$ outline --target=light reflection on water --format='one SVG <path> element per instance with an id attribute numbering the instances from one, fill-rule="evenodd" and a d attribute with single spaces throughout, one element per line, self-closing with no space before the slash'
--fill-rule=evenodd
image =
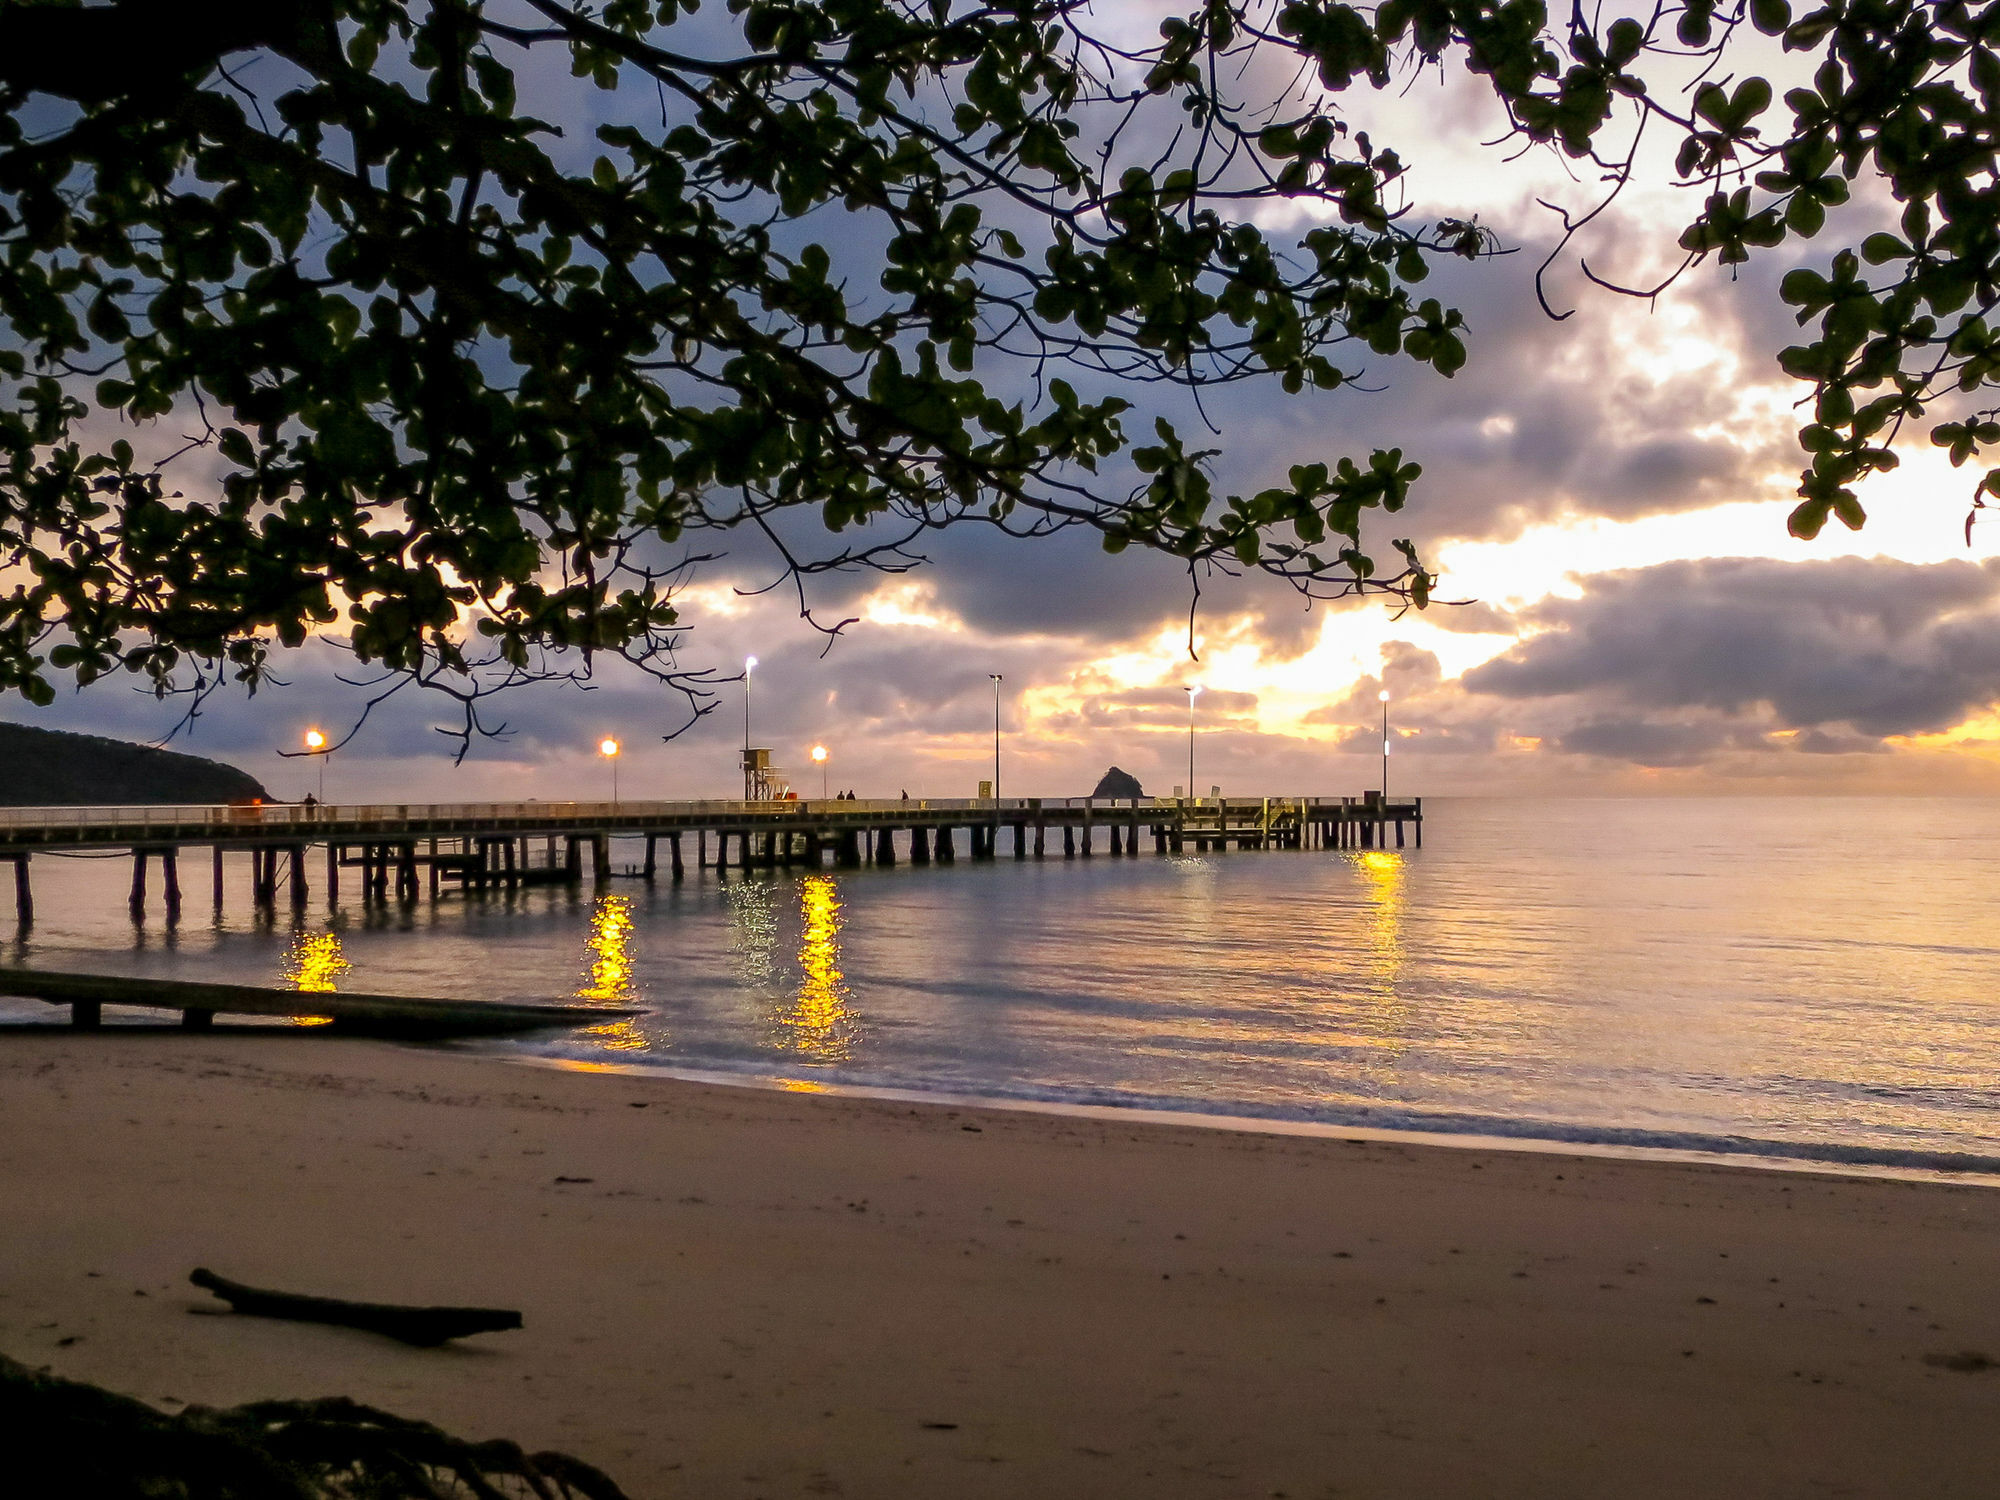
<path id="1" fill-rule="evenodd" d="M 841 900 L 836 876 L 810 873 L 797 882 L 801 923 L 797 954 L 798 982 L 791 1003 L 776 1015 L 772 1039 L 775 1046 L 819 1061 L 840 1062 L 850 1057 L 855 1039 L 855 1019 L 840 965 Z"/>
<path id="2" fill-rule="evenodd" d="M 608 893 L 597 896 L 593 904 L 588 935 L 585 941 L 588 969 L 574 993 L 577 998 L 600 1003 L 630 1005 L 635 1001 L 632 949 L 633 901 L 625 895 Z M 602 1047 L 619 1052 L 642 1051 L 653 1043 L 635 1018 L 624 1018 L 581 1029 L 579 1035 Z"/>
<path id="3" fill-rule="evenodd" d="M 1280 1115 L 1292 1118 L 1591 1138 L 1619 1133 L 1861 1144 L 1881 1151 L 2000 1154 L 1994 1043 L 2000 996 L 1987 904 L 2000 869 L 2000 801 L 1733 800 L 1569 803 L 1434 802 L 1424 851 L 1289 852 L 957 865 L 689 880 L 428 903 L 406 917 L 315 907 L 297 934 L 232 903 L 216 920 L 194 902 L 171 945 L 157 916 L 136 935 L 107 885 L 63 861 L 36 861 L 38 923 L 24 942 L 0 926 L 0 961 L 69 968 L 502 999 L 584 998 L 646 1007 L 642 1018 L 512 1046 L 554 1056 L 783 1078 L 800 1088 L 839 1084 Z"/>
<path id="4" fill-rule="evenodd" d="M 344 955 L 340 935 L 333 929 L 318 931 L 302 931 L 296 934 L 286 953 L 285 978 L 292 988 L 301 992 L 332 992 L 337 990 L 340 975 L 351 966 Z"/>

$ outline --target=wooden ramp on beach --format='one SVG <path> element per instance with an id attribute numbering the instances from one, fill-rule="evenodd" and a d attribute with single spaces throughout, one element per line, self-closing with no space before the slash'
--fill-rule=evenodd
<path id="1" fill-rule="evenodd" d="M 642 1014 L 636 1009 L 590 1004 L 558 1005 L 518 1004 L 298 990 L 122 976 L 108 976 L 0 967 L 0 995 L 35 999 L 71 1007 L 73 1025 L 84 1028 L 100 1026 L 102 1005 L 109 1004 L 180 1011 L 184 1028 L 199 1029 L 210 1026 L 217 1014 L 273 1016 L 328 1023 L 341 1032 L 376 1036 L 435 1037 L 491 1035 L 600 1024 Z"/>

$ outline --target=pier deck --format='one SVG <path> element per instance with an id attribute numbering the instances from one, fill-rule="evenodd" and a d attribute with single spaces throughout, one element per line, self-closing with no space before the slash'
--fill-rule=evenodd
<path id="1" fill-rule="evenodd" d="M 130 902 L 136 915 L 145 908 L 149 862 L 158 859 L 168 918 L 177 917 L 182 900 L 178 855 L 186 847 L 212 850 L 214 901 L 223 905 L 223 852 L 244 851 L 252 855 L 252 895 L 259 908 L 275 906 L 283 862 L 294 908 L 307 902 L 306 852 L 324 849 L 327 900 L 336 902 L 342 870 L 359 870 L 363 900 L 418 899 L 424 869 L 433 899 L 446 881 L 468 890 L 585 878 L 611 879 L 613 839 L 643 840 L 644 860 L 631 872 L 654 879 L 664 846 L 669 877 L 680 881 L 689 869 L 793 867 L 952 863 L 962 834 L 970 859 L 996 858 L 1010 833 L 1012 858 L 1093 857 L 1103 840 L 1112 856 L 1136 857 L 1145 841 L 1160 854 L 1262 848 L 1364 848 L 1422 842 L 1422 799 L 1384 800 L 1372 793 L 1359 797 L 1316 796 L 1213 798 L 537 802 L 442 804 L 151 806 L 88 808 L 0 808 L 0 861 L 14 864 L 18 919 L 33 920 L 30 862 L 36 854 L 128 851 L 133 860 Z"/>
<path id="2" fill-rule="evenodd" d="M 284 1017 L 329 1023 L 337 1030 L 375 1036 L 426 1037 L 493 1035 L 604 1023 L 642 1014 L 635 1009 L 597 1005 L 534 1005 L 277 989 L 255 986 L 0 968 L 0 995 L 41 1000 L 71 1007 L 73 1024 L 87 1029 L 100 1023 L 102 1005 L 109 1004 L 180 1011 L 184 1027 L 206 1029 L 218 1014 Z"/>

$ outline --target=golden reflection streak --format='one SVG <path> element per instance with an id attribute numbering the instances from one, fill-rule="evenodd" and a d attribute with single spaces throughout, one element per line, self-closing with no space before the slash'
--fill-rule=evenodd
<path id="1" fill-rule="evenodd" d="M 800 985 L 793 1005 L 777 1017 L 777 1045 L 823 1060 L 840 1061 L 852 1052 L 854 1018 L 840 965 L 841 902 L 837 880 L 829 875 L 807 875 L 799 885 L 802 926 L 799 951 Z"/>
<path id="2" fill-rule="evenodd" d="M 339 977 L 350 965 L 343 955 L 339 934 L 331 931 L 316 933 L 298 933 L 287 951 L 285 977 L 292 989 L 302 992 L 332 992 L 337 990 Z"/>
<path id="3" fill-rule="evenodd" d="M 630 897 L 613 894 L 599 895 L 592 910 L 591 929 L 586 939 L 589 967 L 575 993 L 579 999 L 602 1003 L 627 1004 L 635 997 L 631 945 L 633 930 L 633 903 Z M 642 1050 L 648 1045 L 648 1039 L 637 1027 L 636 1018 L 626 1018 L 583 1029 L 582 1034 L 613 1050 Z"/>
<path id="4" fill-rule="evenodd" d="M 1357 851 L 1352 858 L 1363 879 L 1363 892 L 1369 903 L 1368 939 L 1371 952 L 1371 972 L 1384 994 L 1393 996 L 1405 966 L 1402 925 L 1406 900 L 1406 868 L 1403 854 L 1384 850 Z"/>
<path id="5" fill-rule="evenodd" d="M 300 932 L 294 938 L 285 955 L 285 980 L 295 991 L 310 993 L 336 992 L 339 977 L 350 965 L 343 955 L 341 942 L 337 932 L 329 930 L 316 933 Z M 302 1026 L 331 1025 L 329 1017 L 292 1017 L 292 1024 Z"/>

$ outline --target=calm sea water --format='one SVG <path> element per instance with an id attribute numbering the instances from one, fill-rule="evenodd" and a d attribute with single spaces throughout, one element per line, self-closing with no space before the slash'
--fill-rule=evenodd
<path id="1" fill-rule="evenodd" d="M 225 911 L 212 915 L 206 856 L 187 861 L 188 907 L 171 933 L 157 909 L 137 928 L 124 909 L 127 861 L 35 860 L 38 921 L 24 938 L 0 926 L 0 959 L 43 967 L 500 999 L 627 998 L 647 1009 L 643 1020 L 497 1047 L 541 1057 L 859 1088 L 1170 1110 L 1373 1127 L 1724 1151 L 1883 1165 L 2000 1171 L 2000 964 L 1991 904 L 2000 885 L 2000 800 L 1739 799 L 1552 802 L 1431 800 L 1426 849 L 970 863 L 947 867 L 699 878 L 427 902 L 406 913 L 327 908 L 317 884 L 303 921 L 253 919 L 247 862 L 229 864 Z M 39 1003 L 0 1001 L 0 1019 L 50 1019 Z"/>

